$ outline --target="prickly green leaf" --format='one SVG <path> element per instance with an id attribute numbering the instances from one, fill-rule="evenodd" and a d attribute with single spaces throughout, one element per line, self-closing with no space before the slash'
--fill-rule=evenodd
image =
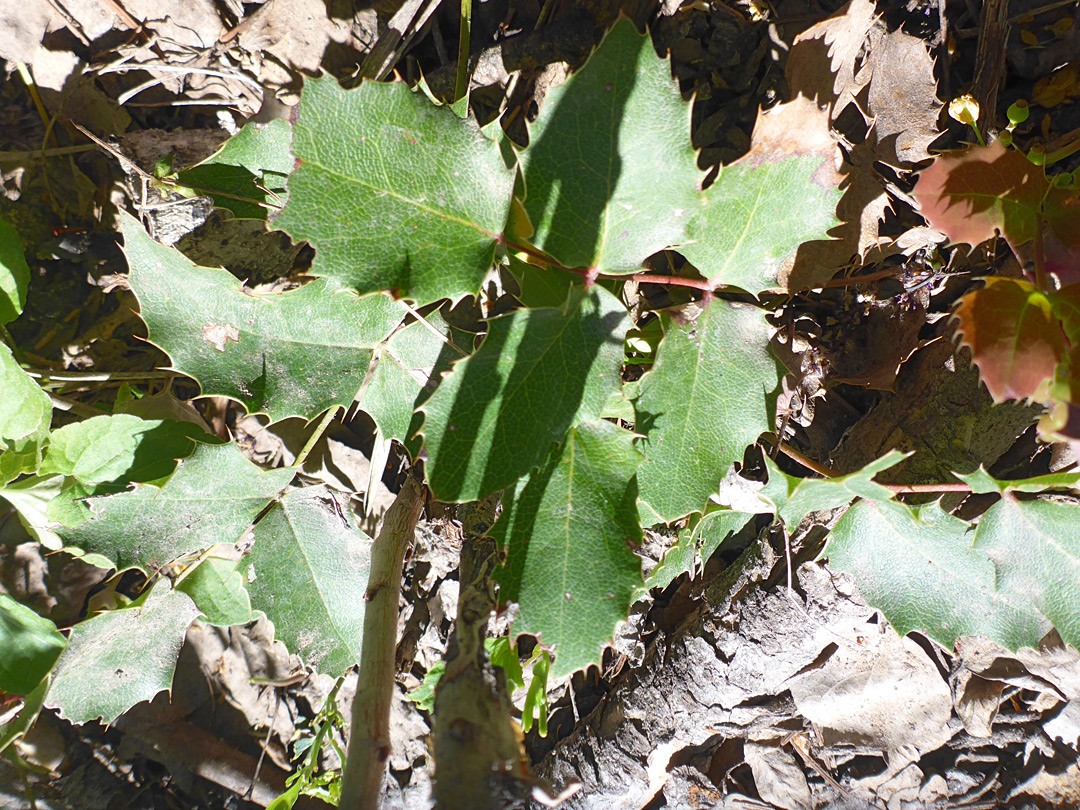
<path id="1" fill-rule="evenodd" d="M 25 304 L 30 275 L 30 271 L 25 258 L 22 243 L 17 231 L 5 219 L 0 219 L 0 326 L 16 319 L 22 312 Z"/>
<path id="2" fill-rule="evenodd" d="M 624 335 L 630 323 L 624 306 L 611 294 L 595 285 L 590 291 L 572 294 L 563 309 L 520 310 L 491 320 L 487 337 L 474 355 L 458 362 L 436 391 L 421 407 L 426 417 L 421 429 L 429 457 L 428 482 L 437 498 L 451 503 L 475 500 L 506 487 L 544 461 L 553 445 L 562 441 L 570 426 L 599 419 L 611 392 L 619 390 Z"/>
<path id="3" fill-rule="evenodd" d="M 297 240 L 308 240 L 316 250 L 312 274 L 332 278 L 363 293 L 390 289 L 421 304 L 444 298 L 457 299 L 477 291 L 493 260 L 496 243 L 507 219 L 513 187 L 513 171 L 507 167 L 497 142 L 487 139 L 472 120 L 459 120 L 449 109 L 432 105 L 422 94 L 411 92 L 405 85 L 368 82 L 351 91 L 342 90 L 332 77 L 307 80 L 294 129 L 293 152 L 301 163 L 289 181 L 289 201 L 275 224 Z"/>
<path id="4" fill-rule="evenodd" d="M 1026 479 L 1000 480 L 991 476 L 982 466 L 970 474 L 954 473 L 960 479 L 971 486 L 972 492 L 983 494 L 987 493 L 1026 492 L 1039 492 L 1055 489 L 1075 489 L 1080 486 L 1080 472 L 1060 472 L 1031 477 Z"/>
<path id="5" fill-rule="evenodd" d="M 286 178 L 293 169 L 294 161 L 290 153 L 291 127 L 287 121 L 274 120 L 266 123 L 249 122 L 215 153 L 199 163 L 180 172 L 177 179 L 180 183 L 212 198 L 215 206 L 231 211 L 236 218 L 266 220 L 268 209 L 275 210 L 284 205 Z"/>
<path id="6" fill-rule="evenodd" d="M 1049 629 L 1049 623 L 1032 604 L 1032 595 L 1001 582 L 1000 560 L 992 560 L 973 540 L 969 524 L 942 512 L 935 503 L 916 511 L 894 501 L 861 501 L 855 504 L 835 526 L 822 553 L 832 568 L 851 574 L 869 604 L 881 611 L 901 635 L 919 629 L 949 648 L 959 635 L 984 635 L 1011 649 L 1026 645 L 1034 646 Z M 1029 550 L 1013 548 L 1011 553 L 1024 556 Z"/>
<path id="7" fill-rule="evenodd" d="M 233 544 L 270 500 L 288 484 L 294 473 L 291 468 L 262 471 L 243 456 L 234 444 L 216 446 L 199 444 L 191 457 L 180 462 L 175 472 L 161 488 L 148 484 L 136 484 L 134 490 L 88 500 L 93 517 L 78 527 L 56 529 L 65 541 L 80 548 L 110 558 L 119 570 L 134 566 L 150 571 L 184 554 L 222 544 Z"/>
<path id="8" fill-rule="evenodd" d="M 354 398 L 367 371 L 374 347 L 391 333 L 406 312 L 402 306 L 383 294 L 361 298 L 322 279 L 287 293 L 254 294 L 246 291 L 228 271 L 196 266 L 176 250 L 153 241 L 134 218 L 122 214 L 125 250 L 131 268 L 130 281 L 152 341 L 170 355 L 174 368 L 199 380 L 204 395 L 223 395 L 241 402 L 250 412 L 267 413 L 274 422 L 293 415 L 310 419 L 331 406 L 347 406 Z"/>
<path id="9" fill-rule="evenodd" d="M 1055 627 L 1066 644 L 1080 647 L 1080 508 L 1076 504 L 1045 501 L 1021 501 L 1006 495 L 980 519 L 975 532 L 974 549 L 988 558 L 996 568 L 996 581 L 999 592 L 1024 600 L 1041 619 L 1040 628 L 1045 633 L 1047 622 Z M 1004 646 L 1036 646 L 1042 634 L 1033 633 Z"/>
<path id="10" fill-rule="evenodd" d="M 825 238 L 827 230 L 839 224 L 835 212 L 841 196 L 839 186 L 842 176 L 835 171 L 836 144 L 829 132 L 828 113 L 803 96 L 758 115 L 749 153 L 730 166 L 722 167 L 714 183 L 703 192 L 705 203 L 689 223 L 690 242 L 678 248 L 712 283 L 736 286 L 756 294 L 768 288 L 786 288 L 785 265 L 791 265 L 801 243 Z"/>
<path id="11" fill-rule="evenodd" d="M 253 617 L 249 595 L 244 586 L 244 578 L 239 569 L 240 563 L 229 556 L 219 556 L 212 552 L 200 562 L 176 585 L 177 590 L 188 594 L 202 613 L 201 619 L 213 625 L 224 626 L 248 623 Z"/>
<path id="12" fill-rule="evenodd" d="M 646 588 L 667 587 L 679 574 L 698 572 L 719 547 L 753 519 L 754 515 L 731 510 L 720 510 L 707 514 L 693 525 L 681 531 L 676 542 L 646 579 Z"/>
<path id="13" fill-rule="evenodd" d="M 779 370 L 767 347 L 771 332 L 761 311 L 716 300 L 704 308 L 696 318 L 670 322 L 652 370 L 641 381 L 641 394 L 636 404 L 639 417 L 638 430 L 648 437 L 642 447 L 647 459 L 638 474 L 641 496 L 667 523 L 691 512 L 701 512 L 733 461 L 741 460 L 746 447 L 771 428 L 767 397 L 779 384 Z"/>
<path id="14" fill-rule="evenodd" d="M 874 476 L 900 462 L 909 455 L 893 450 L 854 473 L 830 479 L 816 478 L 796 478 L 783 473 L 769 457 L 765 459 L 769 480 L 759 494 L 776 516 L 783 520 L 789 530 L 793 530 L 809 512 L 831 509 L 848 504 L 857 497 L 878 501 L 892 500 L 892 491 L 873 481 Z"/>
<path id="15" fill-rule="evenodd" d="M 145 482 L 164 477 L 172 472 L 178 459 L 191 455 L 195 439 L 212 439 L 193 423 L 158 420 L 146 420 L 127 414 L 97 416 L 62 427 L 52 433 L 41 469 L 41 474 L 59 474 L 74 477 L 87 484 L 113 482 L 122 486 L 133 481 Z"/>
<path id="16" fill-rule="evenodd" d="M 264 612 L 275 625 L 277 637 L 321 672 L 336 677 L 359 661 L 363 631 L 366 589 L 372 542 L 356 525 L 347 505 L 322 486 L 289 492 L 255 527 L 255 544 L 248 559 L 247 580 L 253 607 Z"/>
<path id="17" fill-rule="evenodd" d="M 187 629 L 199 612 L 186 594 L 168 589 L 167 582 L 159 581 L 152 590 L 126 608 L 104 612 L 79 623 L 72 630 L 67 647 L 57 663 L 47 704 L 73 723 L 80 724 L 99 718 L 108 724 L 137 703 L 150 700 L 161 691 L 170 690 L 177 657 Z"/>
<path id="18" fill-rule="evenodd" d="M 513 634 L 537 634 L 545 645 L 554 645 L 556 654 L 551 673 L 557 678 L 599 661 L 603 644 L 611 640 L 617 621 L 625 620 L 632 595 L 642 582 L 640 562 L 631 549 L 642 537 L 633 508 L 637 493 L 633 478 L 642 456 L 633 448 L 633 435 L 605 421 L 582 423 L 571 429 L 564 443 L 553 450 L 543 465 L 516 486 L 514 497 L 504 499 L 504 510 L 491 534 L 506 550 L 506 565 L 496 573 L 502 598 L 519 603 L 521 609 L 513 624 Z"/>
<path id="19" fill-rule="evenodd" d="M 51 401 L 34 380 L 19 366 L 6 344 L 0 343 L 0 449 L 0 484 L 7 483 L 21 474 L 36 471 L 42 460 L 42 447 L 48 436 L 52 409 Z"/>
<path id="20" fill-rule="evenodd" d="M 5 594 L 0 593 L 0 690 L 15 695 L 25 695 L 31 692 L 50 670 L 68 642 L 52 622 Z"/>
<path id="21" fill-rule="evenodd" d="M 690 105 L 683 100 L 666 62 L 657 58 L 648 36 L 639 35 L 630 21 L 623 19 L 616 24 L 583 68 L 546 96 L 537 120 L 530 128 L 530 147 L 521 155 L 526 195 L 522 202 L 535 230 L 531 242 L 568 267 L 596 267 L 615 273 L 636 271 L 647 256 L 685 240 L 686 226 L 700 204 L 696 186 L 700 179 L 690 138 Z"/>

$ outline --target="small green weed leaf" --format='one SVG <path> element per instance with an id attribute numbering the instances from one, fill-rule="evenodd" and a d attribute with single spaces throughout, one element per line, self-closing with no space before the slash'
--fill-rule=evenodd
<path id="1" fill-rule="evenodd" d="M 944 513 L 935 503 L 916 511 L 894 501 L 858 501 L 835 526 L 822 553 L 832 568 L 852 574 L 868 604 L 880 610 L 901 635 L 920 629 L 948 648 L 961 635 L 984 635 L 1011 649 L 1026 645 L 1034 646 L 1050 627 L 1032 606 L 1030 595 L 1001 585 L 995 563 L 973 544 L 969 524 Z M 1010 553 L 1020 557 L 1029 552 L 1014 547 Z"/>
<path id="2" fill-rule="evenodd" d="M 498 143 L 483 136 L 473 120 L 459 120 L 449 109 L 432 105 L 422 94 L 410 91 L 405 85 L 365 82 L 352 92 L 341 89 L 332 77 L 306 80 L 294 132 L 293 151 L 300 164 L 289 181 L 289 201 L 275 224 L 297 240 L 308 240 L 317 251 L 311 273 L 334 279 L 363 293 L 390 289 L 421 304 L 476 293 L 493 260 L 496 243 L 507 218 L 515 175 L 505 162 Z"/>
<path id="3" fill-rule="evenodd" d="M 991 476 L 981 465 L 979 469 L 969 474 L 953 473 L 960 479 L 971 486 L 973 492 L 978 494 L 1016 492 L 1040 492 L 1053 489 L 1075 489 L 1080 486 L 1080 472 L 1063 472 L 1047 474 L 1026 479 L 1000 480 Z"/>
<path id="4" fill-rule="evenodd" d="M 639 35 L 630 20 L 620 19 L 582 69 L 545 97 L 536 122 L 530 128 L 530 147 L 521 154 L 526 196 L 522 202 L 534 228 L 532 243 L 569 267 L 599 267 L 610 273 L 634 272 L 650 254 L 685 241 L 687 225 L 700 203 L 696 186 L 701 179 L 690 137 L 690 105 L 683 101 L 666 61 L 658 59 L 648 36 Z"/>
<path id="5" fill-rule="evenodd" d="M 1080 646 L 1080 508 L 1076 504 L 1045 501 L 1020 501 L 1007 494 L 981 518 L 975 532 L 974 550 L 986 555 L 995 567 L 998 591 L 1029 601 L 1040 617 L 1045 617 L 1038 632 L 1008 644 L 999 642 L 1013 650 L 1022 645 L 1035 647 L 1051 623 L 1067 645 Z"/>
<path id="6" fill-rule="evenodd" d="M 402 306 L 383 294 L 361 298 L 322 279 L 290 292 L 257 295 L 246 291 L 228 271 L 197 266 L 176 250 L 153 241 L 134 218 L 122 214 L 125 250 L 131 268 L 130 281 L 152 341 L 170 355 L 174 368 L 197 379 L 205 395 L 223 395 L 241 402 L 252 413 L 267 413 L 274 422 L 294 415 L 310 419 L 332 406 L 347 406 L 354 398 L 367 371 L 374 347 L 389 335 L 406 313 Z"/>
<path id="7" fill-rule="evenodd" d="M 244 579 L 237 560 L 211 553 L 197 564 L 176 586 L 177 590 L 188 594 L 202 613 L 201 619 L 213 625 L 222 626 L 247 623 L 253 619 L 250 597 L 244 586 Z"/>
<path id="8" fill-rule="evenodd" d="M 421 407 L 426 416 L 421 430 L 430 461 L 427 471 L 429 485 L 439 501 L 456 502 L 473 501 L 510 485 L 546 459 L 553 444 L 560 443 L 571 426 L 599 418 L 611 393 L 619 389 L 624 335 L 630 324 L 625 307 L 610 293 L 596 285 L 587 292 L 580 290 L 571 296 L 563 309 L 521 310 L 490 320 L 488 333 L 476 354 L 457 363 L 435 392 Z"/>
<path id="9" fill-rule="evenodd" d="M 180 183 L 212 198 L 215 206 L 229 210 L 237 218 L 266 220 L 268 208 L 277 209 L 284 205 L 286 192 L 286 178 L 293 169 L 294 161 L 290 153 L 291 127 L 287 121 L 275 120 L 266 123 L 249 122 L 214 154 L 197 164 L 180 172 L 177 178 Z"/>
<path id="10" fill-rule="evenodd" d="M 134 566 L 150 571 L 184 554 L 218 545 L 235 543 L 258 514 L 289 482 L 295 471 L 290 468 L 263 471 L 247 460 L 235 445 L 199 445 L 190 457 L 180 462 L 174 474 L 160 488 L 149 484 L 136 484 L 134 490 L 88 500 L 92 518 L 75 528 L 58 528 L 57 532 L 68 542 L 84 550 L 105 556 L 121 570 Z"/>
<path id="11" fill-rule="evenodd" d="M 678 576 L 684 573 L 692 573 L 700 568 L 724 542 L 744 527 L 755 515 L 726 509 L 708 513 L 693 525 L 681 531 L 675 544 L 670 548 L 657 566 L 650 573 L 645 582 L 647 588 L 665 588 Z"/>
<path id="12" fill-rule="evenodd" d="M 439 310 L 426 317 L 428 327 L 416 321 L 397 331 L 378 351 L 379 361 L 367 386 L 358 400 L 358 405 L 372 417 L 384 438 L 396 440 L 407 447 L 413 456 L 419 451 L 419 442 L 416 437 L 422 418 L 415 410 L 428 398 L 438 385 L 443 373 L 449 371 L 453 361 L 468 353 L 472 336 L 455 331 L 447 324 Z M 456 352 L 448 342 L 459 348 Z M 440 340 L 439 333 L 446 339 Z"/>
<path id="13" fill-rule="evenodd" d="M 854 473 L 836 478 L 796 478 L 783 473 L 769 457 L 765 459 L 769 480 L 759 494 L 766 501 L 771 504 L 773 513 L 783 521 L 789 530 L 794 530 L 806 514 L 815 511 L 831 509 L 848 504 L 857 497 L 875 501 L 887 501 L 892 499 L 892 491 L 873 481 L 875 475 L 899 463 L 910 455 L 892 449 L 885 455 L 873 461 Z"/>
<path id="14" fill-rule="evenodd" d="M 979 367 L 979 375 L 995 402 L 1011 399 L 1040 401 L 1046 399 L 1058 364 L 1066 353 L 1066 343 L 1061 324 L 1055 315 L 1050 298 L 1025 280 L 993 277 L 985 279 L 986 287 L 962 296 L 954 312 L 958 320 L 957 330 L 961 337 L 960 344 L 971 349 L 972 361 Z"/>
<path id="15" fill-rule="evenodd" d="M 363 632 L 365 597 L 372 542 L 356 525 L 348 507 L 322 486 L 288 492 L 255 527 L 255 544 L 248 559 L 247 579 L 253 607 L 264 612 L 274 624 L 277 637 L 321 672 L 335 678 L 359 661 Z"/>
<path id="16" fill-rule="evenodd" d="M 16 229 L 5 220 L 0 218 L 0 326 L 16 319 L 22 312 L 25 304 L 30 275 L 29 267 L 26 261 L 21 240 Z"/>
<path id="17" fill-rule="evenodd" d="M 72 630 L 67 647 L 57 663 L 46 705 L 59 710 L 61 716 L 74 723 L 80 724 L 99 718 L 107 725 L 137 703 L 150 700 L 161 691 L 170 690 L 177 658 L 187 630 L 199 612 L 186 594 L 168 589 L 167 582 L 159 581 L 152 590 L 126 608 L 104 612 L 79 623 Z"/>
<path id="18" fill-rule="evenodd" d="M 214 439 L 192 423 L 160 420 L 146 420 L 127 414 L 97 416 L 62 427 L 53 432 L 40 470 L 41 474 L 58 474 L 74 477 L 86 484 L 112 482 L 122 486 L 134 481 L 145 482 L 165 477 L 172 472 L 178 459 L 191 455 L 197 439 Z"/>
<path id="19" fill-rule="evenodd" d="M 633 477 L 642 457 L 633 447 L 633 435 L 607 422 L 598 421 L 576 425 L 568 434 L 565 442 L 551 452 L 542 467 L 518 484 L 513 498 L 504 499 L 505 509 L 490 534 L 506 549 L 506 565 L 495 573 L 502 599 L 519 603 L 521 609 L 513 625 L 513 634 L 531 633 L 556 649 L 551 675 L 558 678 L 600 661 L 602 645 L 612 639 L 616 622 L 625 620 L 633 592 L 642 585 L 640 562 L 631 549 L 642 537 L 635 515 L 636 488 Z"/>
<path id="20" fill-rule="evenodd" d="M 65 480 L 63 476 L 47 476 L 29 475 L 0 487 L 0 499 L 5 500 L 15 508 L 21 522 L 30 535 L 51 551 L 59 551 L 63 546 L 63 540 L 48 528 L 53 519 L 49 513 L 53 504 L 61 496 Z"/>
<path id="21" fill-rule="evenodd" d="M 54 623 L 21 604 L 6 594 L 0 592 L 0 690 L 15 695 L 27 695 L 35 688 L 52 668 L 67 644 L 67 640 L 57 629 Z"/>
<path id="22" fill-rule="evenodd" d="M 641 394 L 636 403 L 639 419 L 638 430 L 648 436 L 643 448 L 647 459 L 639 472 L 640 495 L 667 523 L 690 513 L 702 511 L 732 462 L 742 459 L 744 449 L 772 426 L 766 398 L 779 385 L 780 371 L 767 346 L 771 333 L 761 311 L 716 300 L 704 308 L 697 317 L 669 323 L 653 368 L 641 381 Z"/>
<path id="23" fill-rule="evenodd" d="M 839 187 L 842 177 L 835 169 L 837 145 L 829 130 L 828 112 L 802 96 L 759 115 L 748 154 L 729 166 L 722 167 L 714 183 L 704 193 L 705 205 L 689 223 L 690 242 L 677 249 L 713 283 L 736 286 L 755 294 L 770 288 L 785 288 L 786 276 L 801 243 L 824 238 L 829 229 L 840 224 L 835 212 L 841 196 Z"/>
<path id="24" fill-rule="evenodd" d="M 51 399 L 18 364 L 6 344 L 0 343 L 0 450 L 0 485 L 9 482 L 21 474 L 37 471 L 42 459 L 42 447 L 48 437 L 52 411 Z"/>

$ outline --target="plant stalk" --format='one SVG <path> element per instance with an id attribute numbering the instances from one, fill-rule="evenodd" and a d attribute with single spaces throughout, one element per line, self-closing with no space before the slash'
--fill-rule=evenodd
<path id="1" fill-rule="evenodd" d="M 357 691 L 352 707 L 347 756 L 344 769 L 339 807 L 343 810 L 377 810 L 382 781 L 390 751 L 390 713 L 394 684 L 399 599 L 404 556 L 414 536 L 415 528 L 424 504 L 424 490 L 418 470 L 414 467 L 394 502 L 385 515 L 382 526 L 372 548 L 368 585 L 365 595 L 366 606 Z"/>
<path id="2" fill-rule="evenodd" d="M 457 58 L 457 71 L 455 88 L 453 101 L 457 102 L 466 97 L 469 84 L 469 57 L 470 49 L 472 0 L 460 0 L 460 29 Z"/>

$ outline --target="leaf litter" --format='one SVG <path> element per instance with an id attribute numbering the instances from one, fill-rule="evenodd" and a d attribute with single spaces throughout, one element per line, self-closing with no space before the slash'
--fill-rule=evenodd
<path id="1" fill-rule="evenodd" d="M 804 600 L 795 605 L 783 586 L 784 550 L 774 537 L 723 533 L 721 555 L 698 561 L 698 573 L 714 577 L 721 558 L 729 565 L 719 580 L 675 578 L 656 603 L 630 611 L 646 618 L 615 647 L 631 665 L 610 679 L 606 698 L 579 676 L 555 711 L 553 740 L 530 739 L 533 754 L 551 749 L 542 768 L 556 785 L 589 774 L 577 761 L 598 761 L 629 777 L 620 785 L 591 784 L 566 806 L 608 806 L 637 790 L 637 807 L 660 795 L 673 807 L 700 791 L 755 797 L 784 808 L 849 798 L 922 804 L 982 796 L 985 775 L 997 778 L 997 800 L 1067 802 L 1078 739 L 1076 653 L 1051 632 L 1036 648 L 1010 652 L 977 638 L 961 637 L 952 653 L 916 634 L 902 638 L 860 601 L 857 587 L 817 563 L 804 563 L 795 576 Z M 920 202 L 928 222 L 955 242 L 982 243 L 997 230 L 1018 246 L 1033 239 L 1029 200 L 1020 239 L 1004 219 L 979 222 L 977 233 L 950 233 L 919 193 L 908 194 L 911 166 L 928 158 L 943 123 L 929 44 L 885 21 L 871 4 L 857 0 L 795 38 L 788 60 L 788 83 L 825 106 L 846 158 L 833 238 L 796 246 L 801 254 L 760 258 L 759 280 L 725 278 L 688 255 L 709 278 L 727 281 L 751 292 L 804 293 L 778 307 L 778 334 L 789 334 L 789 368 L 801 384 L 817 374 L 824 381 L 816 412 L 798 424 L 803 448 L 842 472 L 855 472 L 893 448 L 917 453 L 892 473 L 908 480 L 937 480 L 984 465 L 1014 477 L 1058 463 L 1015 440 L 1033 420 L 1031 412 L 1015 405 L 1004 420 L 950 346 L 947 319 L 965 273 L 999 270 L 1019 276 L 1019 262 L 1007 254 L 958 254 L 918 275 L 909 262 L 936 252 L 942 241 L 912 213 Z M 239 37 L 248 68 L 287 99 L 294 76 L 281 65 L 311 68 L 326 64 L 329 41 L 354 46 L 374 35 L 370 15 L 332 22 L 317 3 L 304 26 L 273 36 L 282 23 L 264 10 L 238 31 L 228 28 L 209 5 L 196 7 L 187 23 L 167 13 L 157 30 L 168 55 Z M 437 541 L 411 561 L 414 593 L 403 621 L 423 636 L 425 666 L 440 657 L 450 622 L 421 617 L 453 616 L 452 567 L 438 562 Z M 716 39 L 679 39 L 683 66 L 697 60 L 735 87 L 754 71 L 723 62 L 723 46 L 765 43 L 763 30 L 688 6 L 656 22 L 685 32 L 704 26 Z M 389 788 L 405 806 L 426 806 L 428 781 L 422 744 L 423 717 L 395 707 L 399 732 L 411 727 L 416 738 L 395 741 L 393 768 L 409 776 Z M 190 99 L 229 98 L 242 110 L 256 108 L 248 85 L 238 77 L 159 72 L 147 98 L 166 90 Z M 848 268 L 901 261 L 892 290 L 853 284 L 806 296 Z M 117 73 L 101 73 L 109 93 L 93 100 L 98 112 L 116 116 Z M 1066 265 L 1075 254 L 1068 219 L 1058 229 L 1048 216 L 1048 233 L 1059 240 Z M 633 716 L 645 740 L 610 739 L 604 727 L 620 726 Z M 161 57 L 136 41 L 117 54 L 137 62 Z M 994 399 L 1029 396 L 1030 388 L 998 387 L 982 372 Z M 739 150 L 739 130 L 730 128 L 706 148 Z M 881 349 L 897 317 L 909 325 L 892 353 Z M 74 358 L 85 368 L 106 367 L 101 345 Z M 805 527 L 789 526 L 794 554 L 813 547 Z M 764 150 L 760 135 L 742 133 L 751 151 L 740 165 L 752 165 Z M 231 331 L 206 337 L 220 354 L 236 341 Z M 872 325 L 861 335 L 847 320 L 867 308 Z M 276 726 L 279 764 L 287 766 L 286 728 Z M 719 171 L 712 196 L 719 196 L 724 176 L 739 176 L 736 162 Z M 23 57 L 44 77 L 49 53 Z M 86 20 L 49 22 L 91 35 Z M 763 88 L 776 71 L 757 55 Z M 258 723 L 250 695 L 233 698 Z M 939 159 L 924 178 L 949 169 L 948 159 Z M 649 678 L 669 685 L 667 691 L 646 691 Z M 677 652 L 668 660 L 655 660 L 661 645 Z M 331 459 L 326 468 L 341 482 L 340 463 Z M 964 338 L 979 358 L 972 327 Z M 217 653 L 204 658 L 204 672 L 212 671 Z M 836 162 L 821 160 L 821 170 L 836 173 Z M 815 138 L 825 156 L 835 145 Z M 592 754 L 580 753 L 583 738 L 593 746 Z M 689 619 L 691 627 L 660 637 Z M 696 84 L 703 108 L 711 102 Z M 963 431 L 947 427 L 962 417 Z M 354 475 L 345 488 L 360 490 Z M 1017 767 L 1021 749 L 1031 757 Z"/>

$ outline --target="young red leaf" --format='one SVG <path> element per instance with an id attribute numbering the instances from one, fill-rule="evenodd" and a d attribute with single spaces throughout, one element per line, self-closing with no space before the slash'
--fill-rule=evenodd
<path id="1" fill-rule="evenodd" d="M 984 288 L 968 294 L 961 299 L 955 311 L 962 346 L 971 348 L 973 362 L 978 366 L 981 378 L 995 402 L 1011 399 L 1041 401 L 1047 398 L 1056 367 L 1066 353 L 1066 344 L 1060 323 L 1047 296 L 1025 281 L 1006 278 L 989 278 Z"/>
<path id="2" fill-rule="evenodd" d="M 1007 149 L 998 141 L 990 145 L 941 156 L 921 174 L 912 194 L 919 203 L 923 215 L 931 226 L 945 233 L 953 243 L 966 243 L 974 246 L 1000 233 L 1013 245 L 1020 245 L 1034 238 L 1038 224 L 1038 216 L 1049 186 L 1042 169 L 1033 165 L 1019 152 Z"/>

